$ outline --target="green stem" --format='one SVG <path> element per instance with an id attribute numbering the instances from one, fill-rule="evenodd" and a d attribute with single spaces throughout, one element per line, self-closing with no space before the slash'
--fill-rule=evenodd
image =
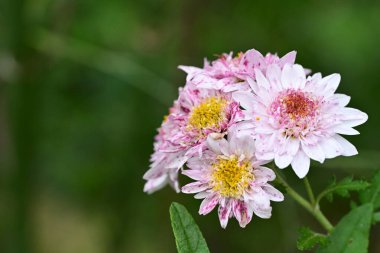
<path id="1" fill-rule="evenodd" d="M 298 203 L 314 216 L 317 221 L 329 232 L 333 231 L 333 227 L 332 225 L 319 208 L 318 206 L 314 206 L 300 195 L 291 187 L 289 185 L 280 174 L 275 171 L 277 177 L 276 178 L 285 188 L 288 194 Z"/>
<path id="2" fill-rule="evenodd" d="M 305 187 L 311 203 L 314 207 L 315 204 L 315 197 L 311 186 L 309 181 L 307 177 L 305 177 L 303 181 L 304 181 Z"/>

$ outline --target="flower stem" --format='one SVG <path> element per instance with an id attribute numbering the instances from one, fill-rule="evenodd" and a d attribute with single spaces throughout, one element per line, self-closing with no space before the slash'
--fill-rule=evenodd
<path id="1" fill-rule="evenodd" d="M 304 198 L 299 194 L 291 187 L 289 185 L 279 173 L 275 170 L 276 176 L 277 181 L 280 183 L 284 186 L 288 194 L 298 203 L 314 216 L 317 221 L 329 232 L 331 232 L 332 231 L 334 227 L 332 225 L 319 208 L 318 206 L 315 206 Z M 309 186 L 310 188 L 310 183 Z"/>
<path id="2" fill-rule="evenodd" d="M 311 203 L 314 207 L 315 204 L 315 197 L 309 181 L 307 177 L 305 177 L 303 181 L 304 181 L 305 187 Z"/>

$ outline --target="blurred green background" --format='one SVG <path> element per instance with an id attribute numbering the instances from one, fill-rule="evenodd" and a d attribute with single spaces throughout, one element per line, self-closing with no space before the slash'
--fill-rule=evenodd
<path id="1" fill-rule="evenodd" d="M 196 215 L 200 202 L 189 195 L 178 195 L 168 187 L 152 195 L 144 195 L 142 176 L 148 167 L 156 130 L 177 94 L 177 88 L 184 84 L 185 74 L 177 69 L 178 64 L 202 66 L 204 56 L 212 59 L 215 54 L 256 48 L 262 52 L 277 52 L 282 55 L 291 50 L 298 50 L 297 62 L 325 75 L 337 72 L 342 74 L 342 83 L 337 91 L 353 96 L 350 106 L 359 108 L 369 114 L 369 121 L 358 129 L 362 135 L 347 138 L 359 148 L 359 156 L 328 161 L 322 166 L 315 163 L 309 176 L 316 190 L 321 190 L 335 173 L 338 178 L 351 173 L 358 177 L 369 177 L 380 165 L 379 63 L 380 59 L 380 1 L 289 1 L 153 0 L 112 0 L 108 1 L 72 0 L 0 0 L 0 252 L 21 253 L 110 253 L 129 252 L 146 253 L 175 252 L 175 245 L 169 221 L 168 209 L 171 202 L 176 201 L 186 205 L 203 231 L 212 252 L 297 252 L 295 245 L 297 230 L 301 225 L 307 225 L 318 231 L 323 229 L 290 199 L 280 204 L 274 204 L 273 218 L 269 220 L 253 219 L 246 229 L 239 228 L 235 220 L 231 220 L 226 230 L 220 229 L 216 211 L 205 217 Z M 322 207 L 334 224 L 350 208 L 348 200 L 337 198 L 334 203 L 323 202 Z M 380 225 L 372 228 L 371 253 L 379 252 Z M 302 185 L 294 176 L 291 170 L 285 170 L 285 174 L 295 187 L 302 190 Z"/>

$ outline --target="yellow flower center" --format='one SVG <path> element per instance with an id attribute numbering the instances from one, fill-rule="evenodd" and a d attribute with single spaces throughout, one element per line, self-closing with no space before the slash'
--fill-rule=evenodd
<path id="1" fill-rule="evenodd" d="M 224 111 L 227 101 L 224 99 L 216 97 L 207 98 L 201 103 L 198 106 L 194 107 L 189 117 L 188 126 L 190 129 L 194 128 L 200 130 L 208 128 L 216 127 L 223 121 L 224 117 Z"/>
<path id="2" fill-rule="evenodd" d="M 252 168 L 249 161 L 239 162 L 237 156 L 233 155 L 226 159 L 226 157 L 219 157 L 217 162 L 213 165 L 212 169 L 211 182 L 212 189 L 217 192 L 221 195 L 225 197 L 229 197 L 238 199 L 242 196 L 245 190 L 249 186 L 250 182 L 254 180 L 254 176 L 252 172 Z"/>

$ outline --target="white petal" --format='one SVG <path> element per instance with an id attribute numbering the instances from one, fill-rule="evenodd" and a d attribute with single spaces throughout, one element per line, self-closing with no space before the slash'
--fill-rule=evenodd
<path id="1" fill-rule="evenodd" d="M 248 159 L 252 158 L 254 156 L 255 152 L 255 142 L 253 138 L 249 135 L 243 135 L 243 134 L 238 136 L 234 135 L 233 134 L 229 141 L 230 145 L 230 153 L 233 154 L 240 155 L 238 156 L 243 155 Z"/>
<path id="2" fill-rule="evenodd" d="M 299 178 L 304 178 L 307 174 L 309 170 L 310 164 L 310 159 L 301 149 L 296 155 L 293 160 L 291 164 L 294 171 Z"/>
<path id="3" fill-rule="evenodd" d="M 346 156 L 352 156 L 358 154 L 358 152 L 354 145 L 353 145 L 348 141 L 344 138 L 337 134 L 338 135 L 334 135 L 334 139 L 339 143 L 342 148 L 342 152 L 341 155 Z"/>
<path id="4" fill-rule="evenodd" d="M 255 192 L 252 196 L 252 205 L 254 213 L 259 217 L 262 218 L 266 219 L 271 217 L 271 211 L 272 209 L 270 205 L 270 201 L 266 193 L 262 190 L 258 191 L 260 192 Z"/>
<path id="5" fill-rule="evenodd" d="M 144 186 L 144 192 L 146 192 L 150 194 L 162 188 L 167 184 L 168 180 L 168 176 L 169 175 L 165 174 L 158 178 L 152 179 L 151 179 L 146 182 Z"/>
<path id="6" fill-rule="evenodd" d="M 237 91 L 237 92 L 232 93 L 232 98 L 241 105 L 244 109 L 248 110 L 253 111 L 253 110 L 255 106 L 255 99 L 252 93 L 248 92 L 241 91 Z"/>
<path id="7" fill-rule="evenodd" d="M 264 88 L 268 90 L 270 86 L 268 81 L 263 74 L 260 69 L 255 68 L 255 75 L 257 83 L 260 88 Z"/>
<path id="8" fill-rule="evenodd" d="M 287 141 L 286 147 L 286 151 L 288 155 L 293 156 L 297 153 L 299 149 L 300 143 L 299 139 L 293 138 L 289 138 Z"/>
<path id="9" fill-rule="evenodd" d="M 292 162 L 293 158 L 293 156 L 286 154 L 278 155 L 280 154 L 275 154 L 275 162 L 276 166 L 280 168 L 281 169 L 286 168 Z"/>
<path id="10" fill-rule="evenodd" d="M 347 126 L 343 124 L 338 126 L 337 125 L 334 129 L 334 133 L 335 132 L 339 134 L 350 135 L 356 135 L 360 134 L 359 132 L 351 127 Z"/>
<path id="11" fill-rule="evenodd" d="M 270 169 L 265 167 L 260 167 L 255 169 L 254 169 L 253 173 L 255 177 L 255 182 L 259 181 L 262 182 L 266 183 L 268 181 L 273 181 L 275 178 L 276 177 L 274 171 Z"/>
<path id="12" fill-rule="evenodd" d="M 325 97 L 332 96 L 338 87 L 341 80 L 341 78 L 340 74 L 333 74 L 328 76 L 327 76 L 322 79 L 321 82 L 325 87 L 323 91 L 323 93 Z"/>
<path id="13" fill-rule="evenodd" d="M 342 148 L 338 142 L 332 137 L 331 138 L 325 139 L 323 140 L 319 143 L 325 154 L 325 157 L 331 159 L 329 158 L 334 158 L 340 155 L 341 155 L 342 149 Z"/>
<path id="14" fill-rule="evenodd" d="M 252 90 L 255 94 L 257 94 L 259 90 L 259 88 L 257 84 L 252 78 L 248 77 L 247 76 L 247 81 Z"/>
<path id="15" fill-rule="evenodd" d="M 302 66 L 297 64 L 293 65 L 286 64 L 283 69 L 282 71 L 281 80 L 283 88 L 287 89 L 288 88 L 293 88 L 297 89 L 300 88 L 304 88 L 306 80 L 306 78 L 304 70 Z"/>
<path id="16" fill-rule="evenodd" d="M 368 120 L 368 115 L 365 113 L 357 109 L 353 108 L 342 108 L 339 112 L 339 119 L 344 120 L 346 125 L 352 127 L 362 124 Z"/>
<path id="17" fill-rule="evenodd" d="M 210 150 L 211 150 L 217 154 L 224 154 L 228 153 L 229 145 L 227 141 L 223 138 L 214 139 L 210 134 L 207 138 L 207 144 Z"/>
<path id="18" fill-rule="evenodd" d="M 276 64 L 271 64 L 273 65 L 268 66 L 266 74 L 267 78 L 271 85 L 271 86 L 275 88 L 275 91 L 278 91 L 282 89 L 281 82 L 281 71 L 280 67 Z"/>
<path id="19" fill-rule="evenodd" d="M 349 98 L 351 97 L 343 94 L 334 94 L 332 98 L 332 102 L 337 104 L 338 105 L 342 107 L 346 106 L 349 102 L 351 98 Z"/>
<path id="20" fill-rule="evenodd" d="M 256 215 L 261 218 L 265 219 L 269 219 L 271 216 L 272 207 L 271 206 L 264 208 L 255 204 L 254 202 L 253 204 L 253 210 Z"/>
<path id="21" fill-rule="evenodd" d="M 278 201 L 279 202 L 284 200 L 284 195 L 278 190 L 272 186 L 268 184 L 262 187 L 262 188 L 267 195 L 269 196 L 270 200 L 274 201 Z"/>
<path id="22" fill-rule="evenodd" d="M 313 145 L 309 145 L 303 144 L 302 147 L 303 150 L 306 154 L 308 156 L 312 159 L 317 161 L 321 163 L 323 163 L 325 159 L 325 154 L 321 146 L 317 143 Z"/>
<path id="23" fill-rule="evenodd" d="M 212 194 L 212 193 L 205 191 L 201 192 L 200 192 L 194 195 L 194 198 L 197 199 L 203 199 L 207 197 L 211 194 Z"/>

